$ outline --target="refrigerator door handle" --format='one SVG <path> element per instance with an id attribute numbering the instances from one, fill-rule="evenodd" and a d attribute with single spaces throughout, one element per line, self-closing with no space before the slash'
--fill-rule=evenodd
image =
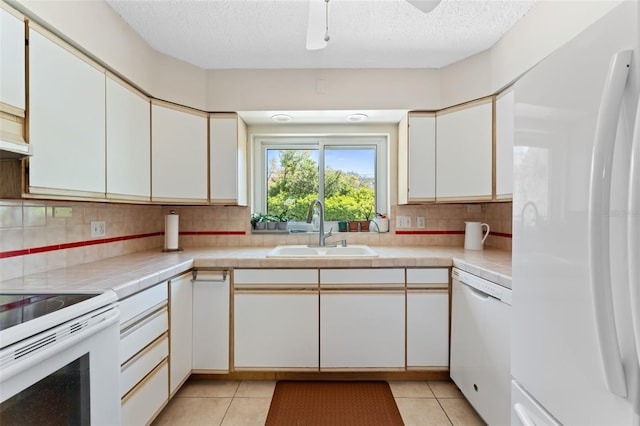
<path id="1" fill-rule="evenodd" d="M 513 408 L 516 415 L 518 419 L 521 423 L 524 426 L 536 426 L 536 424 L 531 418 L 528 413 L 526 409 L 522 404 L 518 403 L 516 403 Z"/>
<path id="2" fill-rule="evenodd" d="M 640 262 L 637 261 L 640 259 L 640 99 L 639 97 L 635 119 L 635 127 L 632 141 L 631 162 L 629 181 L 628 218 L 628 262 L 631 310 L 638 362 L 640 363 Z"/>
<path id="3" fill-rule="evenodd" d="M 597 333 L 606 383 L 609 390 L 617 396 L 627 397 L 627 388 L 617 335 L 614 311 L 610 268 L 609 229 L 609 214 L 613 152 L 620 110 L 628 74 L 632 51 L 626 50 L 615 54 L 612 58 L 608 72 L 597 117 L 594 146 L 592 154 L 589 190 L 588 233 L 589 271 Z"/>

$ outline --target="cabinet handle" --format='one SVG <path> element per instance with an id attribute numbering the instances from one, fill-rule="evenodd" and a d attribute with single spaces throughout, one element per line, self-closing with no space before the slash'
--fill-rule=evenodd
<path id="1" fill-rule="evenodd" d="M 219 273 L 222 275 L 211 276 L 206 273 L 211 271 L 202 271 L 194 270 L 192 273 L 193 279 L 192 277 L 192 282 L 226 282 L 227 278 L 228 271 L 224 270 L 225 271 L 214 271 Z M 198 277 L 198 272 L 203 272 L 207 276 L 200 279 Z"/>

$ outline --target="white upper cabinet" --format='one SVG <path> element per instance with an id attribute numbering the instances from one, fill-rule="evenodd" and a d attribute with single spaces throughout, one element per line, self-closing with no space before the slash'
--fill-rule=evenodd
<path id="1" fill-rule="evenodd" d="M 436 196 L 437 201 L 480 201 L 492 199 L 493 165 L 493 109 L 492 98 L 486 98 L 471 103 L 446 109 L 437 113 L 437 133 Z"/>
<path id="2" fill-rule="evenodd" d="M 247 131 L 245 123 L 234 113 L 215 113 L 210 115 L 210 203 L 247 206 L 247 170 L 246 166 L 247 158 Z"/>
<path id="3" fill-rule="evenodd" d="M 1 110 L 9 112 L 15 115 L 24 116 L 25 106 L 25 28 L 24 19 L 19 14 L 0 8 L 0 102 L 3 104 Z"/>
<path id="4" fill-rule="evenodd" d="M 109 75 L 106 84 L 106 122 L 107 182 L 106 186 L 108 198 L 139 201 L 150 201 L 151 179 L 150 102 L 148 98 L 125 85 L 115 78 Z"/>
<path id="5" fill-rule="evenodd" d="M 434 113 L 420 112 L 410 112 L 407 117 L 400 122 L 399 133 L 398 164 L 398 194 L 399 204 L 406 204 L 426 202 L 433 202 L 436 198 L 436 117 Z"/>
<path id="6" fill-rule="evenodd" d="M 495 155 L 495 174 L 496 182 L 495 197 L 499 200 L 508 200 L 512 198 L 513 188 L 513 153 L 514 131 L 514 117 L 515 95 L 513 90 L 510 89 L 498 95 L 496 100 L 495 123 L 496 128 Z"/>
<path id="7" fill-rule="evenodd" d="M 104 198 L 106 189 L 105 168 L 105 77 L 104 70 L 82 58 L 71 48 L 42 34 L 34 28 L 29 30 L 29 141 L 33 148 L 33 155 L 29 161 L 29 192 L 33 194 L 68 195 L 96 198 Z"/>
<path id="8" fill-rule="evenodd" d="M 208 177 L 207 114 L 198 111 L 172 105 L 168 103 L 152 100 L 152 201 L 156 202 L 181 203 L 206 203 L 208 199 Z"/>

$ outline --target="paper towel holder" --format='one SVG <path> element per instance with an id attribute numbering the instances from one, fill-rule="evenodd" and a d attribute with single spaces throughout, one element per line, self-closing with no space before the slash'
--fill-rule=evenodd
<path id="1" fill-rule="evenodd" d="M 164 243 L 164 247 L 162 251 L 163 252 L 176 252 L 184 250 L 179 246 L 175 248 L 167 248 L 168 242 L 167 234 L 168 230 L 168 217 L 174 215 L 177 217 L 176 211 L 174 210 L 170 210 L 169 215 L 165 216 L 165 224 Z M 178 229 L 178 225 L 176 223 L 176 241 L 179 235 Z"/>

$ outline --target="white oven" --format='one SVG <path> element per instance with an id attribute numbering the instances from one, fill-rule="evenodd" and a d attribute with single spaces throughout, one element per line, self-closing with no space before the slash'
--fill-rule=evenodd
<path id="1" fill-rule="evenodd" d="M 51 294 L 51 292 L 10 293 L 3 291 L 0 295 L 0 425 L 59 425 L 120 425 L 119 373 L 120 369 L 118 353 L 119 333 L 119 312 L 116 295 L 112 292 Z"/>

